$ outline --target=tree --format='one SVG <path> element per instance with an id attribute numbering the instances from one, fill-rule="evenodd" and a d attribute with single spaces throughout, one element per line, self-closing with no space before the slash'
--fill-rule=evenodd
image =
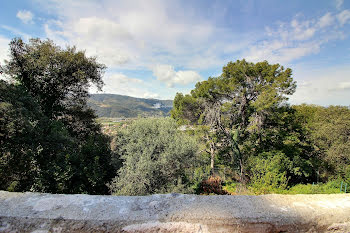
<path id="1" fill-rule="evenodd" d="M 0 189 L 4 190 L 8 189 L 12 191 L 29 190 L 32 184 L 32 179 L 35 173 L 35 170 L 33 164 L 34 158 L 37 154 L 37 148 L 38 144 L 36 141 L 42 133 L 43 128 L 41 124 L 44 120 L 44 116 L 41 114 L 39 106 L 31 96 L 26 93 L 21 86 L 14 86 L 0 79 Z"/>
<path id="2" fill-rule="evenodd" d="M 74 47 L 69 47 L 62 49 L 49 40 L 43 41 L 39 39 L 31 39 L 28 44 L 24 43 L 21 39 L 13 39 L 10 43 L 10 59 L 3 68 L 5 73 L 23 86 L 29 94 L 37 99 L 45 115 L 51 119 L 55 119 L 63 117 L 68 118 L 70 114 L 70 110 L 78 106 L 85 106 L 88 93 L 88 89 L 91 84 L 95 84 L 100 90 L 103 84 L 102 77 L 105 67 L 103 64 L 99 64 L 94 57 L 88 58 L 83 51 L 79 51 Z"/>
<path id="3" fill-rule="evenodd" d="M 2 103 L 5 110 L 0 112 L 4 131 L 1 146 L 1 169 L 0 173 L 9 171 L 6 184 L 1 188 L 7 189 L 9 184 L 18 184 L 10 186 L 16 191 L 35 191 L 59 193 L 82 193 L 101 194 L 109 192 L 105 184 L 112 178 L 113 170 L 111 166 L 111 152 L 109 146 L 109 138 L 102 134 L 100 127 L 96 122 L 94 112 L 86 105 L 89 85 L 94 84 L 101 88 L 103 84 L 102 77 L 105 66 L 97 62 L 95 58 L 86 57 L 84 51 L 77 51 L 75 47 L 69 47 L 62 49 L 49 40 L 31 39 L 27 45 L 20 39 L 13 39 L 10 44 L 10 58 L 1 69 L 10 79 L 12 83 L 3 84 L 1 89 Z M 17 122 L 25 124 L 28 134 L 15 127 Z M 27 146 L 21 152 L 12 150 L 20 143 Z M 9 169 L 11 165 L 25 163 L 26 165 L 14 170 Z M 6 97 L 5 93 L 14 89 L 18 94 Z M 22 178 L 18 178 L 20 173 L 27 174 L 25 185 Z M 11 130 L 16 134 L 10 139 Z M 13 113 L 6 112 L 8 107 Z"/>
<path id="4" fill-rule="evenodd" d="M 344 178 L 346 177 L 350 162 L 350 142 L 349 138 L 350 134 L 350 108 L 343 106 L 334 106 L 324 107 L 313 105 L 304 105 L 294 106 L 300 118 L 303 119 L 302 124 L 305 130 L 305 135 L 310 139 L 310 144 L 313 148 L 312 152 L 317 159 L 315 162 L 317 165 L 317 174 L 320 179 L 324 181 L 332 177 L 337 178 L 339 177 Z"/>
<path id="5" fill-rule="evenodd" d="M 199 125 L 204 125 L 208 127 L 208 132 L 205 137 L 210 149 L 212 169 L 214 169 L 214 162 L 215 154 L 220 154 L 220 150 L 231 154 L 238 163 L 241 179 L 243 179 L 244 173 L 244 162 L 248 158 L 244 158 L 262 141 L 262 132 L 272 124 L 269 120 L 270 116 L 275 114 L 276 110 L 286 103 L 287 97 L 295 92 L 296 85 L 292 78 L 292 71 L 288 68 L 286 69 L 278 64 L 270 65 L 267 61 L 256 63 L 250 63 L 244 60 L 240 61 L 228 63 L 223 69 L 222 75 L 218 77 L 209 77 L 207 81 L 198 82 L 190 95 L 177 94 L 174 100 L 174 109 L 172 112 L 172 117 L 178 120 L 185 119 Z M 187 112 L 193 112 L 192 116 L 198 116 L 195 121 L 189 118 Z M 252 135 L 254 135 L 255 142 L 247 139 L 253 139 Z"/>
<path id="6" fill-rule="evenodd" d="M 140 119 L 135 121 L 125 129 L 121 130 L 113 140 L 115 155 L 123 161 L 123 166 L 119 171 L 117 176 L 109 186 L 112 193 L 118 195 L 144 195 L 158 193 L 183 192 L 191 192 L 187 171 L 194 166 L 195 158 L 197 149 L 196 142 L 190 137 L 177 129 L 177 126 L 174 120 L 168 118 L 162 119 L 148 118 L 150 119 Z"/>

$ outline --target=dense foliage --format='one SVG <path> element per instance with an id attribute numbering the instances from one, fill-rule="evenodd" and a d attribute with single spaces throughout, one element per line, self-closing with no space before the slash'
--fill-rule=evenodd
<path id="1" fill-rule="evenodd" d="M 317 177 L 317 181 L 325 181 L 329 179 L 341 178 L 346 180 L 350 185 L 350 111 L 349 107 L 337 106 L 324 107 L 312 105 L 300 105 L 295 107 L 299 120 L 303 126 L 305 137 L 307 137 L 312 148 L 311 152 L 314 156 L 316 160 Z"/>
<path id="2" fill-rule="evenodd" d="M 266 62 L 251 63 L 244 60 L 228 63 L 223 69 L 222 75 L 218 77 L 211 77 L 206 81 L 199 82 L 189 95 L 178 93 L 174 100 L 174 107 L 170 115 L 181 125 L 191 125 L 200 136 L 207 149 L 203 152 L 211 158 L 210 166 L 212 175 L 226 175 L 215 171 L 223 168 L 234 181 L 248 186 L 253 193 L 261 193 L 276 192 L 299 183 L 322 182 L 337 178 L 345 179 L 349 170 L 349 130 L 350 110 L 346 107 L 332 107 L 327 108 L 307 105 L 295 106 L 289 106 L 286 101 L 295 90 L 296 85 L 292 78 L 292 72 L 289 68 L 285 69 L 278 64 L 272 65 Z"/>
<path id="3" fill-rule="evenodd" d="M 178 130 L 175 121 L 169 118 L 151 118 L 137 120 L 126 128 L 119 131 L 117 136 L 114 138 L 113 147 L 117 157 L 123 160 L 123 166 L 119 171 L 117 176 L 109 186 L 112 193 L 120 195 L 142 195 L 158 193 L 183 192 L 193 192 L 190 186 L 188 173 L 196 164 L 196 154 L 197 148 L 195 140 L 189 136 Z"/>
<path id="4" fill-rule="evenodd" d="M 131 195 L 142 195 L 175 192 L 209 194 L 246 193 L 251 194 L 276 193 L 339 193 L 341 184 L 350 184 L 350 107 L 338 106 L 324 107 L 306 104 L 291 106 L 287 103 L 288 97 L 294 93 L 297 84 L 293 81 L 291 69 L 266 62 L 251 63 L 244 60 L 228 63 L 219 77 L 211 77 L 197 84 L 190 94 L 176 93 L 170 118 L 153 118 L 123 121 L 114 124 L 116 132 L 111 133 L 113 140 L 102 132 L 94 112 L 88 105 L 88 89 L 92 84 L 100 88 L 104 85 L 101 78 L 106 67 L 73 46 L 62 49 L 49 40 L 32 39 L 26 44 L 20 39 L 13 39 L 10 44 L 10 59 L 0 69 L 0 74 L 6 76 L 8 81 L 0 80 L 0 189 L 14 191 L 33 191 L 57 193 L 77 193 Z M 118 111 L 111 107 L 117 101 L 111 94 L 92 97 L 90 104 L 106 114 L 137 114 L 145 112 L 163 115 L 167 113 L 170 101 L 148 100 L 119 96 Z M 134 106 L 132 110 L 124 108 L 127 102 Z"/>
<path id="5" fill-rule="evenodd" d="M 102 134 L 100 127 L 95 121 L 95 116 L 92 110 L 87 107 L 86 100 L 88 96 L 88 89 L 91 83 L 96 84 L 99 88 L 103 85 L 102 76 L 105 66 L 97 63 L 95 58 L 87 58 L 83 51 L 78 51 L 73 47 L 62 49 L 49 40 L 45 41 L 33 39 L 27 44 L 20 39 L 13 39 L 10 44 L 10 58 L 1 69 L 11 82 L 1 81 L 0 90 L 0 122 L 1 126 L 0 135 L 0 189 L 19 191 L 34 191 L 58 193 L 85 193 L 100 194 L 107 193 L 108 189 L 105 185 L 111 178 L 113 174 L 113 168 L 111 164 L 111 154 L 108 137 Z"/>

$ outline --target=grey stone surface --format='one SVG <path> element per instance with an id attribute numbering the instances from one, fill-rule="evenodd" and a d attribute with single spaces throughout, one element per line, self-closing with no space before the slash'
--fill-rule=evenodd
<path id="1" fill-rule="evenodd" d="M 350 194 L 318 195 L 273 195 L 251 196 L 205 196 L 174 194 L 155 195 L 138 197 L 126 196 L 67 195 L 32 193 L 13 193 L 0 191 L 0 232 L 34 232 L 38 233 L 49 232 L 204 232 L 350 232 Z"/>

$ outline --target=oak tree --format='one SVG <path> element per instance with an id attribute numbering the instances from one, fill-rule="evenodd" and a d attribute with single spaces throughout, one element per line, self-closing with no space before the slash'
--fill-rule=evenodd
<path id="1" fill-rule="evenodd" d="M 108 193 L 106 183 L 110 180 L 114 171 L 110 164 L 111 156 L 108 137 L 102 134 L 100 127 L 96 122 L 94 112 L 87 106 L 88 88 L 93 84 L 99 88 L 103 86 L 102 76 L 106 66 L 97 62 L 96 58 L 86 56 L 84 51 L 79 51 L 74 47 L 68 47 L 64 49 L 56 45 L 50 40 L 31 39 L 28 44 L 20 39 L 13 39 L 10 44 L 10 58 L 1 69 L 11 82 L 2 83 L 1 90 L 1 106 L 0 117 L 5 132 L 1 132 L 1 155 L 0 173 L 7 173 L 5 182 L 1 188 L 6 189 L 10 188 L 15 191 L 35 191 L 65 193 Z M 22 152 L 14 149 L 20 143 L 24 144 Z M 11 164 L 26 164 L 11 170 Z M 14 95 L 5 94 L 11 90 L 15 90 Z M 17 127 L 23 125 L 23 131 Z M 20 173 L 29 174 L 21 177 Z M 10 137 L 13 133 L 16 137 Z"/>

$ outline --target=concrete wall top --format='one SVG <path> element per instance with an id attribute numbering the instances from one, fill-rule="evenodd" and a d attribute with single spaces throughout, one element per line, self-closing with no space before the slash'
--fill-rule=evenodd
<path id="1" fill-rule="evenodd" d="M 0 191 L 0 232 L 34 232 L 38 233 L 51 232 L 308 232 L 350 232 L 350 194 L 314 195 L 276 195 L 276 194 L 256 196 L 206 196 L 175 194 L 162 194 L 147 196 L 114 196 L 49 194 L 35 193 L 15 193 Z"/>

